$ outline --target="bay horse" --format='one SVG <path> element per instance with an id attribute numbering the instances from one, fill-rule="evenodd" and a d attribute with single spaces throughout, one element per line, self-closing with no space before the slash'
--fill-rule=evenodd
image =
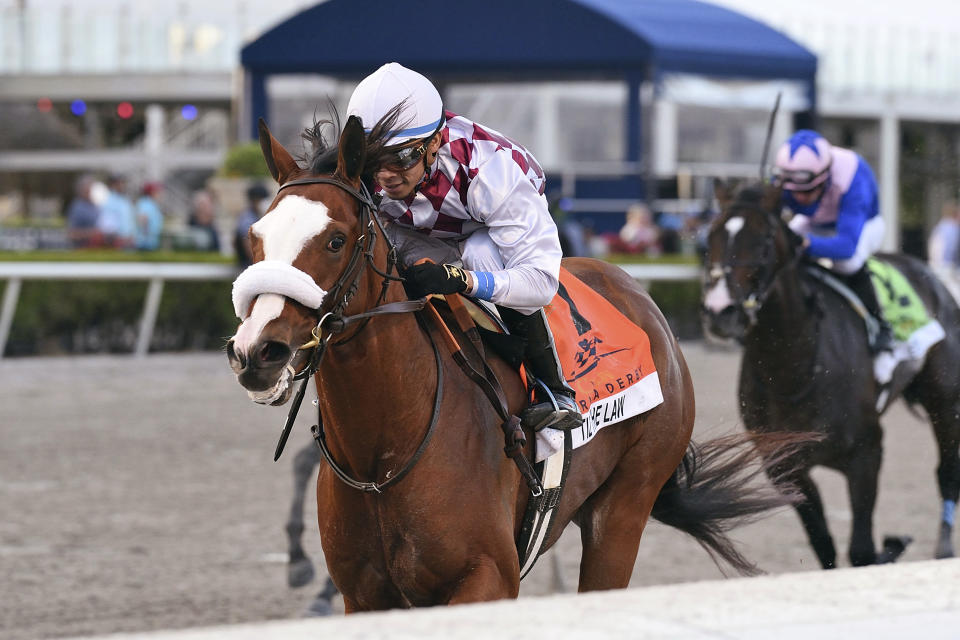
<path id="1" fill-rule="evenodd" d="M 780 190 L 772 185 L 737 186 L 717 181 L 716 194 L 722 210 L 710 228 L 705 262 L 703 310 L 705 329 L 709 335 L 743 342 L 743 351 L 739 381 L 739 402 L 745 427 L 751 432 L 798 429 L 821 433 L 822 439 L 801 449 L 790 461 L 795 469 L 785 477 L 806 499 L 794 505 L 822 567 L 836 567 L 836 550 L 827 525 L 819 492 L 808 472 L 819 464 L 841 472 L 847 480 L 853 517 L 848 560 L 855 566 L 895 560 L 910 539 L 891 538 L 880 553 L 875 550 L 872 525 L 882 453 L 881 411 L 876 408 L 880 390 L 875 380 L 864 322 L 847 301 L 811 273 L 803 257 L 802 240 L 781 218 Z M 899 395 L 924 408 L 934 429 L 940 459 L 937 476 L 944 509 L 935 552 L 936 558 L 952 557 L 952 508 L 960 491 L 960 311 L 948 292 L 923 263 L 906 255 L 880 254 L 906 276 L 933 317 L 946 329 L 946 338 L 929 349 L 924 366 L 918 372 L 899 367 L 891 383 L 889 399 L 882 411 Z"/>
<path id="2" fill-rule="evenodd" d="M 250 237 L 255 260 L 281 276 L 239 305 L 244 320 L 225 348 L 231 367 L 253 400 L 278 405 L 291 398 L 291 379 L 314 364 L 319 413 L 326 436 L 319 440 L 337 465 L 321 464 L 317 480 L 319 528 L 328 570 L 344 599 L 346 612 L 473 602 L 518 596 L 520 574 L 516 541 L 530 492 L 513 462 L 504 455 L 501 419 L 482 389 L 458 365 L 423 312 L 409 300 L 394 270 L 393 254 L 362 180 L 372 172 L 367 164 L 389 128 L 378 125 L 367 136 L 359 119 L 350 116 L 334 145 L 315 138 L 316 152 L 305 170 L 260 122 L 260 142 L 268 167 L 281 188 L 264 217 L 252 226 Z M 647 332 L 664 397 L 663 403 L 644 414 L 599 432 L 591 442 L 574 450 L 566 486 L 545 549 L 554 543 L 571 520 L 580 526 L 583 547 L 578 587 L 581 591 L 627 587 L 642 533 L 650 515 L 695 537 L 704 547 L 742 573 L 756 570 L 727 537 L 726 530 L 786 503 L 781 494 L 752 482 L 763 473 L 750 464 L 759 458 L 744 436 L 704 443 L 698 451 L 689 447 L 695 409 L 694 391 L 688 367 L 662 313 L 637 283 L 620 268 L 590 259 L 569 259 L 563 265 Z M 489 364 L 502 386 L 512 415 L 525 406 L 526 394 L 518 372 L 493 355 Z"/>

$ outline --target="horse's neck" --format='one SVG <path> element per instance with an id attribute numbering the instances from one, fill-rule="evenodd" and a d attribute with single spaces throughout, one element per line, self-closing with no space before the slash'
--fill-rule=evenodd
<path id="1" fill-rule="evenodd" d="M 412 312 L 374 317 L 355 336 L 339 345 L 334 338 L 321 364 L 317 383 L 320 409 L 325 431 L 335 457 L 356 473 L 372 479 L 381 466 L 392 470 L 398 459 L 402 465 L 406 453 L 415 450 L 427 427 L 432 413 L 437 381 L 435 358 L 430 342 Z"/>
<path id="2" fill-rule="evenodd" d="M 759 311 L 757 323 L 747 337 L 746 348 L 767 367 L 771 370 L 791 371 L 795 374 L 804 374 L 815 365 L 819 326 L 816 311 L 810 306 L 797 268 L 787 267 L 781 273 L 770 295 Z"/>

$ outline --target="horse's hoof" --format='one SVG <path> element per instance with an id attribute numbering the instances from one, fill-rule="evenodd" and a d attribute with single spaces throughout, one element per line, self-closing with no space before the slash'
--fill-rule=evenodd
<path id="1" fill-rule="evenodd" d="M 935 553 L 935 559 L 946 559 L 955 557 L 953 546 L 950 541 L 941 541 L 937 546 Z"/>
<path id="2" fill-rule="evenodd" d="M 313 580 L 315 575 L 315 570 L 309 558 L 305 557 L 289 564 L 287 577 L 289 587 L 294 588 L 299 588 L 305 586 Z"/>
<path id="3" fill-rule="evenodd" d="M 908 546 L 913 542 L 913 537 L 905 535 L 903 536 L 885 536 L 883 540 L 883 549 L 877 556 L 877 564 L 883 564 L 895 562 L 905 551 Z"/>
<path id="4" fill-rule="evenodd" d="M 333 611 L 332 602 L 327 598 L 321 595 L 314 599 L 304 614 L 305 617 L 323 617 L 332 615 Z"/>
<path id="5" fill-rule="evenodd" d="M 941 526 L 938 541 L 935 552 L 935 559 L 943 559 L 955 557 L 954 549 L 951 540 L 952 527 L 945 523 L 941 523 Z"/>

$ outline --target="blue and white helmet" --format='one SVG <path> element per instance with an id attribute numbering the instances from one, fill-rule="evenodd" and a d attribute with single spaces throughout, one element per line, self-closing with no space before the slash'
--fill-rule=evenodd
<path id="1" fill-rule="evenodd" d="M 359 83 L 352 93 L 347 109 L 347 116 L 355 115 L 359 117 L 368 131 L 393 108 L 402 103 L 404 107 L 400 114 L 399 122 L 402 128 L 392 132 L 386 146 L 399 145 L 429 136 L 436 132 L 444 122 L 442 99 L 436 88 L 426 77 L 395 62 L 391 62 L 382 66 Z"/>

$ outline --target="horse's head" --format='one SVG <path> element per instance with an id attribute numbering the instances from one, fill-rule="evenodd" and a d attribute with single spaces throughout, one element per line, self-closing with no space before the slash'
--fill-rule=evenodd
<path id="1" fill-rule="evenodd" d="M 780 216 L 780 188 L 768 185 L 755 184 L 740 187 L 717 180 L 715 188 L 721 212 L 714 221 L 709 232 L 705 265 L 702 309 L 704 329 L 713 338 L 741 340 L 756 321 L 756 314 L 774 285 L 781 268 L 794 262 L 800 255 L 801 239 L 789 229 Z"/>
<path id="2" fill-rule="evenodd" d="M 265 215 L 249 229 L 254 264 L 240 275 L 234 283 L 233 299 L 235 310 L 242 323 L 225 348 L 232 368 L 252 399 L 260 403 L 281 404 L 290 398 L 292 376 L 306 366 L 312 349 L 307 348 L 324 315 L 340 315 L 349 304 L 363 305 L 370 287 L 365 285 L 366 260 L 371 253 L 377 230 L 371 222 L 372 206 L 360 180 L 365 158 L 365 137 L 361 121 L 351 116 L 343 130 L 336 148 L 327 150 L 327 171 L 315 162 L 312 171 L 303 170 L 260 121 L 260 142 L 268 167 L 281 188 Z"/>

